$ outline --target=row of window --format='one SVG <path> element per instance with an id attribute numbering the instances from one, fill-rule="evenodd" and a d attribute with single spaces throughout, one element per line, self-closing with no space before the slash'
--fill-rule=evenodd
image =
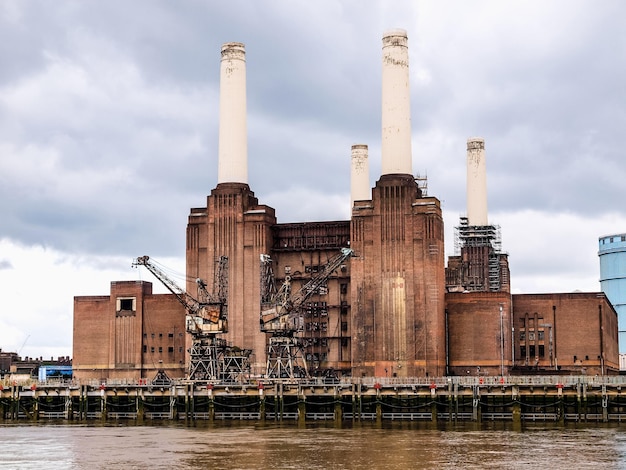
<path id="1" fill-rule="evenodd" d="M 526 325 L 526 318 L 522 317 L 523 318 L 520 318 L 521 327 L 524 328 L 527 326 L 532 329 L 536 327 L 535 324 L 535 320 L 534 316 L 529 316 L 528 321 L 528 325 Z M 537 317 L 537 322 L 540 327 L 543 322 L 543 317 Z"/>
<path id="2" fill-rule="evenodd" d="M 307 353 L 306 356 L 306 360 L 309 361 L 326 361 L 327 359 L 327 354 L 328 353 L 325 352 L 321 353 Z"/>
<path id="3" fill-rule="evenodd" d="M 306 331 L 321 331 L 326 332 L 327 330 L 327 322 L 321 322 L 313 321 L 315 322 L 310 322 L 305 324 Z"/>
<path id="4" fill-rule="evenodd" d="M 616 241 L 622 241 L 622 242 L 626 241 L 626 235 L 622 235 L 619 237 L 609 237 L 608 239 L 606 238 L 601 239 L 601 243 L 603 244 L 607 243 L 607 240 L 609 240 L 609 243 L 613 243 Z"/>
<path id="5" fill-rule="evenodd" d="M 526 346 L 521 345 L 523 346 L 520 346 L 520 353 L 521 357 L 539 357 L 541 358 L 545 356 L 545 349 L 544 345 L 538 345 L 538 348 L 536 349 L 535 345 L 530 345 L 527 350 Z M 527 352 L 528 350 L 528 354 L 527 356 Z"/>
<path id="6" fill-rule="evenodd" d="M 525 341 L 527 336 L 529 341 L 535 341 L 535 337 L 538 341 L 543 341 L 545 336 L 544 331 L 541 330 L 536 332 L 532 331 L 528 332 L 528 336 L 525 331 L 521 331 L 519 337 L 520 337 L 520 341 Z"/>
<path id="7" fill-rule="evenodd" d="M 530 345 L 527 350 L 526 346 L 520 346 L 520 353 L 521 357 L 528 357 L 532 358 L 534 357 L 543 358 L 545 355 L 545 350 L 544 345 L 538 345 L 537 350 L 534 345 Z M 575 354 L 572 361 L 577 362 L 579 359 Z M 585 355 L 584 360 L 588 361 L 590 356 Z M 526 353 L 528 350 L 528 356 Z M 600 356 L 597 357 L 600 359 Z"/>
<path id="8" fill-rule="evenodd" d="M 153 333 L 151 333 L 150 336 L 153 340 L 154 339 L 158 336 L 159 339 L 161 339 L 165 336 L 164 335 L 163 333 L 157 333 L 159 334 Z M 173 339 L 174 337 L 174 333 L 168 333 L 167 337 L 170 339 Z M 148 335 L 147 333 L 143 333 L 143 338 L 146 339 L 147 339 Z M 183 333 L 182 332 L 178 334 L 178 337 L 183 337 Z"/>
<path id="9" fill-rule="evenodd" d="M 301 341 L 304 347 L 314 346 L 318 346 L 327 347 L 328 343 L 328 342 L 327 338 L 305 338 Z"/>

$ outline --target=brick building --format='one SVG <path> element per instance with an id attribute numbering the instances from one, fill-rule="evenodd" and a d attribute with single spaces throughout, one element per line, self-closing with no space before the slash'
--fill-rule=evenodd
<path id="1" fill-rule="evenodd" d="M 162 369 L 169 377 L 183 377 L 185 373 L 186 338 L 185 329 L 185 310 L 173 294 L 152 294 L 152 283 L 143 281 L 111 281 L 110 296 L 79 296 L 74 298 L 73 363 L 74 377 L 81 379 L 127 379 L 152 378 Z"/>
<path id="2" fill-rule="evenodd" d="M 594 375 L 615 374 L 619 372 L 619 362 L 617 313 L 605 294 L 576 292 L 564 294 L 519 294 L 513 296 L 514 348 L 514 360 L 513 373 L 553 372 Z"/>
<path id="3" fill-rule="evenodd" d="M 306 283 L 342 248 L 349 247 L 355 252 L 306 301 L 300 338 L 311 373 L 385 377 L 528 373 L 578 373 L 601 374 L 618 372 L 616 312 L 603 294 L 511 295 L 508 256 L 500 248 L 498 228 L 487 221 L 484 140 L 473 138 L 468 141 L 468 215 L 459 225 L 459 253 L 449 259 L 445 268 L 443 219 L 439 199 L 428 195 L 412 172 L 407 39 L 405 31 L 393 30 L 383 37 L 382 173 L 373 189 L 369 190 L 366 145 L 353 145 L 351 190 L 352 212 L 350 220 L 329 222 L 278 223 L 274 208 L 261 204 L 248 185 L 245 100 L 245 56 L 243 44 L 229 43 L 222 48 L 220 104 L 220 137 L 217 184 L 207 198 L 205 207 L 192 208 L 188 217 L 186 255 L 187 279 L 215 279 L 218 259 L 228 257 L 227 291 L 228 331 L 222 338 L 240 348 L 251 350 L 250 373 L 265 374 L 268 336 L 260 329 L 261 255 L 270 255 L 277 286 L 289 277 L 294 291 Z M 161 368 L 171 377 L 184 376 L 189 362 L 190 337 L 184 334 L 184 308 L 173 295 L 153 295 L 149 282 L 112 282 L 110 296 L 74 298 L 74 361 L 76 378 L 128 378 L 151 377 Z M 187 292 L 195 292 L 195 283 L 188 280 Z"/>

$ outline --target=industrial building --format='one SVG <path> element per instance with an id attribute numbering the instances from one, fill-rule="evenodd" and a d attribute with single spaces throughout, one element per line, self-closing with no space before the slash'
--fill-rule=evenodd
<path id="1" fill-rule="evenodd" d="M 8 382 L 28 380 L 34 377 L 42 377 L 44 381 L 51 377 L 67 379 L 72 373 L 72 361 L 70 357 L 62 356 L 56 358 L 45 359 L 42 357 L 35 358 L 27 357 L 22 357 L 16 352 L 6 352 L 0 349 L 0 380 L 3 379 Z"/>
<path id="2" fill-rule="evenodd" d="M 620 351 L 620 370 L 626 370 L 626 233 L 603 236 L 599 238 L 600 281 L 601 289 L 608 297 L 618 314 L 618 322 Z"/>
<path id="3" fill-rule="evenodd" d="M 174 294 L 152 295 L 150 282 L 112 282 L 110 296 L 74 298 L 74 373 L 76 378 L 149 378 L 163 371 L 170 377 L 186 376 L 203 364 L 198 351 L 224 362 L 235 351 L 247 351 L 236 372 L 258 377 L 272 375 L 271 362 L 296 369 L 291 362 L 304 364 L 306 374 L 321 376 L 386 377 L 438 377 L 449 375 L 572 374 L 612 374 L 618 371 L 617 314 L 604 293 L 540 294 L 511 295 L 508 256 L 502 249 L 499 228 L 488 221 L 485 142 L 479 137 L 467 141 L 467 213 L 457 226 L 457 252 L 445 262 L 444 231 L 440 200 L 428 194 L 423 179 L 414 177 L 412 166 L 408 41 L 405 30 L 391 30 L 382 37 L 382 170 L 373 188 L 369 188 L 368 145 L 358 144 L 351 149 L 351 220 L 279 224 L 275 209 L 261 203 L 248 184 L 245 49 L 242 43 L 227 43 L 222 47 L 219 120 L 218 181 L 202 206 L 190 209 L 187 227 L 186 261 L 187 283 L 181 293 L 165 278 L 157 276 Z M 276 294 L 268 296 L 268 272 L 273 287 L 284 289 L 282 307 L 289 314 L 261 315 L 263 299 L 277 300 Z M 200 309 L 202 305 L 220 306 L 214 320 L 207 322 Z M 352 251 L 336 265 L 331 263 L 347 247 Z M 201 294 L 199 287 L 212 285 L 212 291 Z M 200 332 L 188 334 L 191 322 Z M 286 320 L 279 329 L 270 322 Z M 201 296 L 214 300 L 197 303 Z"/>

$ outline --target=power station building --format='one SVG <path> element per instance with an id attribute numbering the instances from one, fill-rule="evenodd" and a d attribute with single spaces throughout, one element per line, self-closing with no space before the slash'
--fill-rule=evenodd
<path id="1" fill-rule="evenodd" d="M 221 64 L 218 182 L 202 206 L 189 210 L 186 250 L 187 292 L 196 293 L 196 279 L 211 280 L 218 278 L 218 259 L 228 258 L 227 286 L 228 328 L 222 339 L 238 348 L 250 350 L 250 375 L 262 376 L 266 371 L 268 337 L 260 329 L 261 256 L 270 256 L 276 285 L 289 281 L 294 291 L 315 277 L 341 249 L 349 247 L 354 254 L 324 279 L 324 283 L 308 294 L 302 310 L 300 339 L 310 374 L 394 377 L 461 375 L 554 374 L 610 374 L 618 372 L 617 314 L 604 293 L 538 294 L 511 295 L 508 256 L 501 248 L 500 228 L 488 222 L 485 143 L 480 137 L 467 139 L 467 217 L 462 217 L 456 231 L 458 251 L 445 262 L 444 229 L 440 200 L 427 194 L 412 168 L 408 41 L 404 30 L 393 30 L 384 34 L 382 52 L 382 170 L 373 188 L 369 188 L 368 145 L 354 145 L 351 150 L 351 220 L 295 223 L 278 223 L 275 209 L 261 203 L 248 185 L 245 47 L 238 42 L 223 45 Z M 74 373 L 76 378 L 149 378 L 162 369 L 171 377 L 185 376 L 189 362 L 190 337 L 185 334 L 185 307 L 172 295 L 154 295 L 148 282 L 112 282 L 110 296 L 74 298 Z"/>

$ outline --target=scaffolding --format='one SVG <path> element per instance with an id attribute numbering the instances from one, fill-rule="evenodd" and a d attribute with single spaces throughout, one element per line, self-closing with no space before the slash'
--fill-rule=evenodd
<path id="1" fill-rule="evenodd" d="M 428 181 L 426 173 L 422 176 L 420 173 L 416 173 L 415 180 L 418 187 L 421 192 L 421 196 L 423 197 L 427 197 L 428 195 Z"/>
<path id="2" fill-rule="evenodd" d="M 486 260 L 483 254 L 480 259 L 467 260 L 470 266 L 467 270 L 473 272 L 476 270 L 471 269 L 471 264 L 487 264 L 487 278 L 478 282 L 474 282 L 472 286 L 466 285 L 467 290 L 483 290 L 496 291 L 500 290 L 502 286 L 501 277 L 501 267 L 500 260 L 502 252 L 502 247 L 500 226 L 494 225 L 475 226 L 469 225 L 468 217 L 460 217 L 460 223 L 455 229 L 455 236 L 454 243 L 456 256 L 462 256 L 462 251 L 471 252 L 476 252 L 482 248 L 481 252 L 486 253 Z"/>

